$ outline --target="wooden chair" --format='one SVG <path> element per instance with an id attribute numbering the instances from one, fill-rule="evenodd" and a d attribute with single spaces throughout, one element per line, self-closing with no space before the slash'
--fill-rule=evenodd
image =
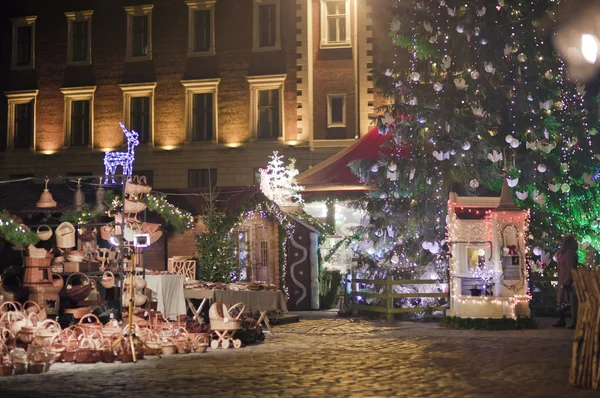
<path id="1" fill-rule="evenodd" d="M 186 257 L 180 256 L 176 256 L 168 259 L 168 272 L 176 274 L 182 275 L 190 280 L 196 280 L 196 260 L 191 260 Z"/>

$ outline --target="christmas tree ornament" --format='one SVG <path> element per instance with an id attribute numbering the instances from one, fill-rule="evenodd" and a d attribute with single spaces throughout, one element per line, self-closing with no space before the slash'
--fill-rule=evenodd
<path id="1" fill-rule="evenodd" d="M 426 31 L 430 33 L 433 33 L 433 28 L 431 24 L 429 22 L 425 21 L 424 23 L 423 21 L 423 26 Z"/>
<path id="2" fill-rule="evenodd" d="M 507 135 L 505 138 L 506 143 L 510 144 L 514 138 L 512 135 Z"/>
<path id="3" fill-rule="evenodd" d="M 409 182 L 413 180 L 415 176 L 416 170 L 415 168 L 412 168 L 409 174 Z"/>
<path id="4" fill-rule="evenodd" d="M 456 30 L 458 33 L 462 34 L 464 31 L 464 26 L 462 25 L 457 25 Z"/>
<path id="5" fill-rule="evenodd" d="M 387 176 L 388 180 L 392 181 L 396 181 L 397 179 L 397 173 L 390 170 L 387 171 Z"/>
<path id="6" fill-rule="evenodd" d="M 390 162 L 388 168 L 389 170 L 393 172 L 397 171 L 397 164 L 394 162 Z"/>
<path id="7" fill-rule="evenodd" d="M 455 78 L 454 81 L 454 83 L 457 89 L 460 90 L 466 90 L 468 87 L 464 79 L 460 78 L 461 79 Z"/>
<path id="8" fill-rule="evenodd" d="M 549 100 L 546 101 L 542 102 L 539 103 L 539 105 L 540 109 L 545 110 L 549 110 L 552 104 L 553 103 Z"/>
<path id="9" fill-rule="evenodd" d="M 583 173 L 583 177 L 584 185 L 586 188 L 591 187 L 595 185 L 595 182 L 593 176 L 587 173 Z"/>
<path id="10" fill-rule="evenodd" d="M 543 173 L 545 173 L 547 170 L 547 168 L 545 164 L 538 164 L 537 168 L 538 172 Z"/>
<path id="11" fill-rule="evenodd" d="M 468 151 L 471 147 L 471 146 L 470 142 L 466 141 L 462 144 L 462 149 L 466 151 Z"/>
<path id="12" fill-rule="evenodd" d="M 433 155 L 437 160 L 441 161 L 450 159 L 450 152 L 443 152 L 433 151 Z"/>
<path id="13" fill-rule="evenodd" d="M 594 220 L 591 224 L 592 227 L 594 228 L 598 228 L 599 224 L 597 220 Z"/>
<path id="14" fill-rule="evenodd" d="M 555 108 L 559 110 L 563 110 L 565 106 L 563 101 L 558 101 L 554 103 Z"/>
<path id="15" fill-rule="evenodd" d="M 432 178 L 430 177 L 429 176 L 426 180 L 426 184 L 428 185 L 432 185 Z"/>
<path id="16" fill-rule="evenodd" d="M 569 193 L 571 189 L 570 185 L 566 183 L 563 183 L 561 186 L 561 191 L 564 193 Z"/>
<path id="17" fill-rule="evenodd" d="M 434 91 L 439 92 L 443 89 L 442 84 L 438 82 L 437 82 L 433 84 Z"/>
<path id="18" fill-rule="evenodd" d="M 472 179 L 469 184 L 472 189 L 477 189 L 479 186 L 480 185 L 478 180 L 476 179 Z"/>
<path id="19" fill-rule="evenodd" d="M 536 189 L 533 193 L 533 198 L 534 202 L 535 202 L 541 206 L 544 206 L 546 202 L 546 196 L 542 193 L 541 193 L 537 190 Z"/>
<path id="20" fill-rule="evenodd" d="M 427 120 L 426 118 L 421 116 L 421 118 L 420 116 L 417 120 L 419 124 L 424 124 L 428 121 Z"/>
<path id="21" fill-rule="evenodd" d="M 457 11 L 456 7 L 454 8 L 447 7 L 447 9 L 448 15 L 453 17 L 455 16 Z"/>
<path id="22" fill-rule="evenodd" d="M 527 193 L 529 192 L 522 192 L 518 191 L 517 190 L 516 195 L 518 199 L 523 201 L 527 199 L 529 194 Z"/>
<path id="23" fill-rule="evenodd" d="M 395 253 L 391 258 L 390 262 L 395 265 L 399 263 L 399 258 Z"/>
<path id="24" fill-rule="evenodd" d="M 375 164 L 373 166 L 372 164 L 371 171 L 371 172 L 375 173 L 378 172 L 379 167 L 377 166 L 379 165 Z"/>
<path id="25" fill-rule="evenodd" d="M 527 61 L 527 57 L 524 53 L 520 53 L 517 57 L 518 61 L 523 63 Z"/>
<path id="26" fill-rule="evenodd" d="M 429 37 L 429 41 L 432 45 L 433 44 L 437 41 L 438 37 L 439 36 L 436 35 L 432 36 L 430 39 Z"/>
<path id="27" fill-rule="evenodd" d="M 479 27 L 475 27 L 473 31 L 473 35 L 477 37 L 479 36 L 481 31 Z"/>
<path id="28" fill-rule="evenodd" d="M 481 40 L 481 44 L 484 45 L 486 45 L 488 43 L 487 39 L 483 38 Z"/>
<path id="29" fill-rule="evenodd" d="M 387 69 L 385 73 L 386 76 L 391 77 L 393 76 L 393 71 L 391 69 Z"/>
<path id="30" fill-rule="evenodd" d="M 541 256 L 542 254 L 542 250 L 541 248 L 536 246 L 536 247 L 533 248 L 533 254 L 536 256 Z"/>
<path id="31" fill-rule="evenodd" d="M 586 97 L 585 96 L 587 93 L 586 89 L 586 85 L 581 83 L 577 83 L 576 85 L 577 91 L 582 97 Z"/>
<path id="32" fill-rule="evenodd" d="M 420 79 L 420 74 L 417 72 L 412 72 L 410 75 L 411 80 L 415 82 L 418 82 Z"/>
<path id="33" fill-rule="evenodd" d="M 552 72 L 553 71 L 550 70 L 546 71 L 544 75 L 546 79 L 550 80 L 554 77 Z"/>
<path id="34" fill-rule="evenodd" d="M 520 145 L 520 141 L 514 138 L 511 141 L 510 146 L 514 149 L 518 148 Z"/>
<path id="35" fill-rule="evenodd" d="M 451 65 L 451 57 L 447 55 L 443 57 L 442 62 L 442 69 L 445 71 L 449 69 Z"/>
<path id="36" fill-rule="evenodd" d="M 41 195 L 39 200 L 36 204 L 37 209 L 38 208 L 53 208 L 57 206 L 57 203 L 53 198 L 48 188 L 49 179 L 45 179 L 45 187 Z"/>
<path id="37" fill-rule="evenodd" d="M 478 11 L 476 11 L 478 17 L 481 17 L 485 15 L 486 13 L 486 7 L 481 6 L 483 7 L 480 8 L 476 10 Z"/>
<path id="38" fill-rule="evenodd" d="M 556 184 L 548 183 L 548 187 L 551 192 L 557 192 L 560 188 L 560 184 Z"/>
<path id="39" fill-rule="evenodd" d="M 417 106 L 418 105 L 418 101 L 417 97 L 412 97 L 409 101 L 409 105 L 413 106 Z"/>
<path id="40" fill-rule="evenodd" d="M 470 75 L 473 80 L 477 80 L 480 76 L 479 72 L 477 71 L 472 71 Z"/>
<path id="41" fill-rule="evenodd" d="M 401 21 L 398 19 L 393 19 L 390 25 L 390 30 L 393 32 L 397 33 L 400 31 L 401 27 Z"/>
<path id="42" fill-rule="evenodd" d="M 386 228 L 388 236 L 393 238 L 395 234 L 394 228 L 390 225 L 389 224 Z"/>
<path id="43" fill-rule="evenodd" d="M 487 156 L 488 159 L 494 163 L 496 163 L 503 160 L 503 155 L 495 150 L 493 150 L 492 153 L 488 153 Z"/>
<path id="44" fill-rule="evenodd" d="M 492 74 L 492 75 L 495 74 L 496 71 L 492 63 L 484 63 L 484 67 L 486 72 Z"/>
<path id="45" fill-rule="evenodd" d="M 509 186 L 509 187 L 514 188 L 518 184 L 519 180 L 519 178 L 515 178 L 507 177 L 507 179 L 506 180 Z"/>
<path id="46" fill-rule="evenodd" d="M 478 107 L 472 106 L 472 111 L 475 117 L 482 118 L 486 115 L 486 112 L 480 107 Z"/>

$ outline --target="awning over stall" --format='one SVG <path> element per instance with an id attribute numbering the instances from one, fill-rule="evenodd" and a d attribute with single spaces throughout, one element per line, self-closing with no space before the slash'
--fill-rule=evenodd
<path id="1" fill-rule="evenodd" d="M 308 170 L 297 177 L 298 184 L 305 187 L 304 193 L 331 192 L 354 192 L 367 191 L 370 189 L 359 181 L 358 177 L 353 173 L 348 165 L 351 162 L 358 159 L 377 159 L 381 150 L 381 145 L 389 138 L 389 134 L 381 135 L 378 128 L 374 127 L 365 135 L 351 145 L 331 157 Z"/>

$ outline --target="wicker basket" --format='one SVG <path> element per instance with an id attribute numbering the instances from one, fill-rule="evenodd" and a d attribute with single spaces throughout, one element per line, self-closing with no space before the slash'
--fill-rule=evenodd
<path id="1" fill-rule="evenodd" d="M 99 319 L 96 315 L 92 314 L 87 314 L 82 317 L 79 322 L 78 325 L 84 332 L 86 335 L 90 336 L 93 334 L 98 333 L 102 334 L 103 326 Z M 96 322 L 84 322 L 84 320 L 92 318 Z"/>
<path id="2" fill-rule="evenodd" d="M 74 273 L 68 277 L 65 288 L 60 292 L 61 297 L 62 297 L 76 303 L 83 300 L 87 298 L 92 289 L 92 285 L 89 279 L 86 275 L 79 273 Z M 74 276 L 81 276 L 86 279 L 79 285 L 74 286 L 69 283 Z"/>
<path id="3" fill-rule="evenodd" d="M 42 241 L 46 241 L 50 239 L 52 237 L 53 233 L 51 228 L 47 225 L 40 225 L 37 229 L 37 234 L 40 240 Z"/>
<path id="4" fill-rule="evenodd" d="M 211 305 L 209 310 L 210 326 L 211 330 L 228 331 L 237 330 L 241 328 L 242 321 L 239 319 L 245 308 L 244 303 L 238 303 L 229 308 L 222 302 L 216 302 Z M 231 317 L 231 311 L 236 308 L 240 309 L 238 315 L 234 318 Z"/>
<path id="5" fill-rule="evenodd" d="M 23 311 L 28 314 L 35 313 L 39 321 L 43 321 L 46 320 L 47 316 L 46 309 L 41 307 L 36 302 L 32 301 L 26 301 L 23 305 Z"/>
<path id="6" fill-rule="evenodd" d="M 76 229 L 71 223 L 67 222 L 62 222 L 57 228 L 55 233 L 56 235 L 56 244 L 58 248 L 72 248 L 76 246 L 75 241 Z"/>
<path id="7" fill-rule="evenodd" d="M 124 208 L 124 213 L 132 214 L 135 213 L 139 213 L 143 211 L 147 208 L 146 204 L 142 202 L 136 200 L 136 201 L 125 199 Z"/>
<path id="8" fill-rule="evenodd" d="M 46 258 L 48 253 L 45 249 L 41 248 L 37 248 L 33 245 L 29 245 L 27 249 L 28 251 L 29 257 L 34 258 L 44 259 Z"/>
<path id="9" fill-rule="evenodd" d="M 110 271 L 105 271 L 102 277 L 101 281 L 101 285 L 106 289 L 110 289 L 114 288 L 115 284 L 115 279 L 114 274 Z"/>

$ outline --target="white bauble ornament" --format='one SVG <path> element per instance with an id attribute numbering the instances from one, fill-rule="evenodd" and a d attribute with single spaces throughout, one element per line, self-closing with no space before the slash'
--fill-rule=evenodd
<path id="1" fill-rule="evenodd" d="M 492 63 L 484 63 L 485 70 L 486 72 L 491 74 L 495 74 L 495 70 L 496 71 Z"/>
<path id="2" fill-rule="evenodd" d="M 561 191 L 564 193 L 569 193 L 570 191 L 570 185 L 566 183 L 565 183 L 561 185 Z"/>
<path id="3" fill-rule="evenodd" d="M 430 247 L 429 249 L 430 253 L 434 254 L 438 254 L 439 252 L 440 247 L 438 243 L 439 242 L 434 242 Z"/>
<path id="4" fill-rule="evenodd" d="M 388 167 L 389 171 L 395 172 L 397 169 L 397 164 L 393 162 L 390 162 L 389 166 Z"/>
<path id="5" fill-rule="evenodd" d="M 473 33 L 475 37 L 476 35 L 476 37 L 480 35 L 480 29 L 479 27 L 475 27 Z"/>
<path id="6" fill-rule="evenodd" d="M 547 171 L 547 166 L 544 164 L 539 164 L 537 167 L 538 172 L 543 173 Z"/>
<path id="7" fill-rule="evenodd" d="M 445 70 L 449 69 L 451 65 L 451 60 L 452 60 L 450 56 L 447 55 L 443 57 L 442 62 L 442 68 Z"/>
<path id="8" fill-rule="evenodd" d="M 422 248 L 425 250 L 429 250 L 432 244 L 430 243 L 432 242 L 425 241 L 423 242 L 422 243 Z"/>
<path id="9" fill-rule="evenodd" d="M 478 79 L 480 75 L 478 71 L 472 71 L 470 75 L 473 80 L 477 80 Z"/>
<path id="10" fill-rule="evenodd" d="M 505 138 L 506 143 L 510 144 L 512 142 L 513 138 L 513 136 L 511 135 L 507 135 Z"/>
<path id="11" fill-rule="evenodd" d="M 533 254 L 537 256 L 541 256 L 542 254 L 542 250 L 541 248 L 536 246 L 533 250 Z"/>
<path id="12" fill-rule="evenodd" d="M 423 117 L 419 117 L 417 121 L 421 124 L 425 124 L 427 121 L 427 119 Z"/>
<path id="13" fill-rule="evenodd" d="M 434 82 L 433 88 L 436 92 L 440 92 L 443 88 L 442 84 L 438 82 L 436 82 L 435 84 Z"/>
<path id="14" fill-rule="evenodd" d="M 470 182 L 470 187 L 473 189 L 475 189 L 479 187 L 479 181 L 476 179 L 472 179 Z"/>
<path id="15" fill-rule="evenodd" d="M 483 38 L 481 40 L 481 44 L 484 45 L 486 45 L 488 43 L 487 39 Z"/>
<path id="16" fill-rule="evenodd" d="M 519 147 L 520 145 L 520 141 L 514 138 L 511 141 L 510 146 L 515 149 Z"/>
<path id="17" fill-rule="evenodd" d="M 411 80 L 415 82 L 419 81 L 420 79 L 420 74 L 417 72 L 412 72 L 410 75 Z"/>
<path id="18" fill-rule="evenodd" d="M 527 57 L 524 53 L 520 53 L 517 58 L 519 62 L 525 62 L 527 61 Z"/>
<path id="19" fill-rule="evenodd" d="M 462 25 L 457 25 L 456 30 L 457 32 L 462 34 L 464 31 L 464 26 Z"/>
<path id="20" fill-rule="evenodd" d="M 395 253 L 391 258 L 391 263 L 395 265 L 399 263 L 399 258 Z"/>
<path id="21" fill-rule="evenodd" d="M 371 172 L 376 173 L 374 172 L 378 172 L 379 166 L 376 164 L 374 164 L 371 168 Z"/>
<path id="22" fill-rule="evenodd" d="M 480 17 L 484 16 L 486 13 L 486 7 L 481 7 L 481 8 L 476 10 L 477 15 Z"/>
<path id="23" fill-rule="evenodd" d="M 471 146 L 470 142 L 466 141 L 462 144 L 462 149 L 466 151 L 468 151 L 471 147 Z"/>
<path id="24" fill-rule="evenodd" d="M 386 227 L 387 232 L 388 236 L 393 237 L 395 236 L 395 232 L 393 227 L 390 225 Z"/>
<path id="25" fill-rule="evenodd" d="M 599 224 L 597 220 L 594 220 L 591 224 L 592 227 L 594 228 L 598 228 Z"/>
<path id="26" fill-rule="evenodd" d="M 545 76 L 546 79 L 551 80 L 553 78 L 553 74 L 551 70 L 547 70 L 549 71 L 546 71 L 544 76 Z"/>
<path id="27" fill-rule="evenodd" d="M 559 110 L 560 110 L 564 109 L 565 105 L 564 106 L 564 102 L 560 101 L 558 101 L 554 103 L 554 106 Z"/>
<path id="28" fill-rule="evenodd" d="M 518 184 L 519 180 L 519 178 L 512 178 L 508 177 L 506 180 L 509 187 L 513 188 Z"/>
<path id="29" fill-rule="evenodd" d="M 417 106 L 418 105 L 418 101 L 417 97 L 412 97 L 409 101 L 409 105 L 413 106 Z"/>

